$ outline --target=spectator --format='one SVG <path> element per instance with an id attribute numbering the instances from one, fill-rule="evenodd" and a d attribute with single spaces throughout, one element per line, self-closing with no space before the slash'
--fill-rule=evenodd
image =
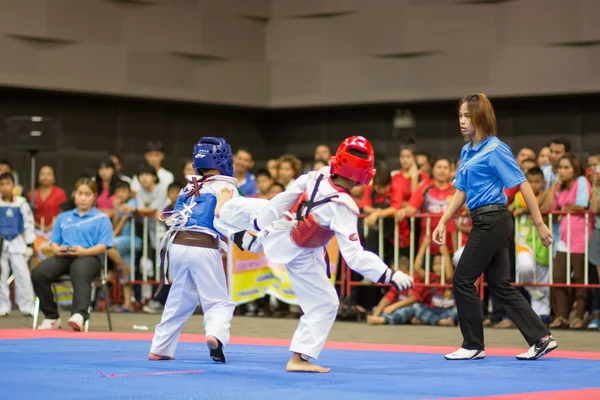
<path id="1" fill-rule="evenodd" d="M 429 179 L 427 174 L 419 172 L 415 162 L 413 150 L 411 146 L 402 146 L 400 149 L 400 163 L 401 169 L 397 171 L 392 172 L 392 181 L 391 190 L 392 198 L 391 207 L 398 211 L 407 205 L 413 192 L 417 189 L 420 181 L 425 181 Z M 407 220 L 404 220 L 398 224 L 399 234 L 399 246 L 402 252 L 406 253 L 410 245 L 410 228 Z"/>
<path id="2" fill-rule="evenodd" d="M 410 198 L 408 204 L 396 213 L 396 219 L 402 221 L 407 217 L 413 217 L 419 212 L 427 214 L 439 214 L 439 217 L 433 217 L 430 219 L 429 232 L 433 231 L 439 222 L 441 216 L 446 210 L 453 193 L 453 189 L 450 180 L 450 164 L 448 159 L 442 158 L 436 161 L 433 166 L 433 175 L 431 180 L 422 182 Z M 420 226 L 421 224 L 419 243 L 422 243 L 424 239 L 430 235 L 426 235 L 427 229 L 427 218 L 420 218 Z M 455 230 L 454 222 L 450 220 L 447 226 L 447 236 L 446 243 L 451 243 L 452 234 Z M 431 254 L 438 254 L 440 250 L 439 246 L 431 243 Z"/>
<path id="3" fill-rule="evenodd" d="M 458 315 L 455 301 L 450 288 L 421 288 L 426 294 L 421 296 L 421 301 L 415 306 L 415 315 L 410 322 L 416 325 L 428 324 L 426 325 L 455 326 L 458 321 Z M 440 254 L 433 257 L 433 266 L 429 273 L 430 278 L 429 283 L 441 283 L 442 269 L 443 269 L 445 283 L 451 283 L 454 272 L 454 265 L 448 248 L 445 244 L 440 247 Z M 424 268 L 426 252 L 427 247 L 431 245 L 431 238 L 428 236 L 424 238 L 414 262 L 415 272 L 421 282 L 425 282 L 426 272 Z M 456 257 L 457 264 L 460 257 Z"/>
<path id="4" fill-rule="evenodd" d="M 596 267 L 595 276 L 593 266 L 590 270 L 590 275 L 596 279 L 590 279 L 590 283 L 594 282 L 599 283 L 600 269 L 600 209 L 599 205 L 600 191 L 600 155 L 595 155 L 588 158 L 588 172 L 591 183 L 590 211 L 595 215 L 595 227 L 590 238 L 589 245 L 589 262 Z M 588 329 L 600 329 L 600 289 L 596 288 L 591 290 L 592 307 L 591 312 L 592 316 L 592 320 L 588 326 Z"/>
<path id="5" fill-rule="evenodd" d="M 185 177 L 192 175 L 192 176 L 196 175 L 196 172 L 193 167 L 193 161 L 191 160 L 189 160 L 185 162 L 183 170 L 183 182 L 187 182 L 187 178 Z"/>
<path id="6" fill-rule="evenodd" d="M 285 191 L 285 189 L 282 184 L 275 182 L 270 188 L 268 194 L 268 200 L 272 199 L 273 198 L 278 194 L 284 191 Z"/>
<path id="7" fill-rule="evenodd" d="M 393 249 L 394 223 L 393 219 L 388 217 L 394 215 L 395 209 L 391 208 L 391 171 L 387 168 L 383 167 L 377 169 L 372 185 L 365 186 L 363 198 L 363 210 L 366 215 L 367 224 L 372 231 L 365 239 L 364 247 L 368 250 L 378 254 L 379 242 L 379 226 L 377 222 L 381 217 L 383 220 L 383 251 L 384 253 L 382 258 L 386 264 L 391 265 L 393 260 Z"/>
<path id="8" fill-rule="evenodd" d="M 314 155 L 314 160 L 324 160 L 327 166 L 328 165 L 329 165 L 332 154 L 331 149 L 328 145 L 324 144 L 321 144 L 316 147 Z"/>
<path id="9" fill-rule="evenodd" d="M 564 155 L 569 152 L 571 148 L 571 144 L 569 140 L 562 138 L 556 138 L 551 141 L 549 148 L 550 152 L 549 157 L 550 164 L 540 165 L 543 172 L 546 185 L 546 190 L 550 188 L 558 176 L 559 162 Z"/>
<path id="10" fill-rule="evenodd" d="M 134 197 L 133 198 L 129 183 L 125 181 L 121 181 L 116 184 L 114 201 L 115 211 L 113 214 L 113 226 L 114 244 L 117 251 L 123 258 L 125 264 L 129 266 L 132 260 L 131 245 L 133 226 L 131 219 L 134 215 L 130 212 L 123 212 L 120 210 L 137 209 L 137 203 Z M 128 284 L 129 278 L 128 274 L 129 270 L 121 270 L 121 282 L 124 286 L 123 294 L 124 302 L 121 311 L 133 311 L 132 298 L 132 285 Z M 136 253 L 141 250 L 142 244 L 141 238 L 134 233 L 133 242 L 133 249 Z"/>
<path id="11" fill-rule="evenodd" d="M 40 307 L 45 316 L 45 320 L 38 329 L 57 329 L 61 327 L 61 322 L 51 286 L 60 276 L 69 273 L 73 288 L 73 300 L 69 325 L 76 331 L 82 331 L 85 320 L 89 317 L 88 309 L 91 299 L 91 284 L 95 278 L 99 276 L 102 266 L 101 255 L 113 245 L 113 237 L 110 219 L 106 215 L 101 213 L 93 206 L 96 198 L 97 190 L 96 182 L 88 178 L 78 180 L 75 184 L 75 192 L 74 196 L 76 208 L 60 214 L 54 225 L 51 238 L 51 244 L 54 255 L 41 262 L 32 272 L 32 279 L 35 292 L 40 301 Z"/>
<path id="12" fill-rule="evenodd" d="M 537 162 L 538 166 L 541 167 L 550 164 L 550 151 L 549 147 L 543 147 L 540 151 L 538 155 Z"/>
<path id="13" fill-rule="evenodd" d="M 282 156 L 279 160 L 278 177 L 278 182 L 280 183 L 287 189 L 295 180 L 302 172 L 302 162 L 294 155 L 287 154 Z"/>
<path id="14" fill-rule="evenodd" d="M 459 163 L 459 159 L 453 158 L 450 159 L 450 181 L 452 182 L 455 178 Z"/>
<path id="15" fill-rule="evenodd" d="M 178 182 L 172 182 L 168 187 L 167 195 L 168 199 L 167 204 L 161 213 L 169 213 L 173 211 L 175 206 L 181 190 L 184 187 Z"/>
<path id="16" fill-rule="evenodd" d="M 52 229 L 54 220 L 60 213 L 60 205 L 67 202 L 67 198 L 64 190 L 55 185 L 55 175 L 54 168 L 48 165 L 45 165 L 40 168 L 38 178 L 38 185 L 34 192 L 34 215 L 36 227 L 44 231 L 48 231 Z M 28 196 L 31 197 L 31 191 Z"/>
<path id="17" fill-rule="evenodd" d="M 554 182 L 545 200 L 547 207 L 550 203 L 552 211 L 579 212 L 586 210 L 589 206 L 590 194 L 590 185 L 583 175 L 583 170 L 580 162 L 574 155 L 567 153 L 559 160 L 558 177 Z M 572 283 L 584 283 L 584 257 L 586 240 L 585 233 L 585 219 L 583 215 L 572 214 L 570 218 L 570 227 L 568 223 L 569 219 L 567 215 L 558 216 L 560 223 L 560 235 L 556 243 L 556 252 L 553 275 L 555 283 L 566 283 L 566 275 L 567 253 L 570 252 L 571 259 Z M 556 287 L 551 289 L 551 296 L 555 318 L 550 325 L 551 329 L 570 327 L 574 329 L 579 329 L 583 327 L 583 317 L 585 312 L 588 293 L 587 288 L 575 288 L 575 318 L 569 323 L 568 319 L 573 305 L 569 298 L 569 289 L 565 287 L 558 288 Z M 587 232 L 592 233 L 593 227 L 590 220 L 590 226 Z M 567 237 L 570 229 L 570 238 Z M 553 151 L 552 156 L 557 152 Z"/>
<path id="18" fill-rule="evenodd" d="M 274 181 L 274 182 L 278 182 L 278 176 L 277 176 L 279 165 L 279 160 L 277 159 L 271 159 L 267 161 L 266 168 L 269 172 L 271 177 Z"/>
<path id="19" fill-rule="evenodd" d="M 516 236 L 517 247 L 516 258 L 516 269 L 519 283 L 536 283 L 545 284 L 550 283 L 549 276 L 549 262 L 550 256 L 549 249 L 544 246 L 538 237 L 533 224 L 527 213 L 528 209 L 522 193 L 518 192 L 514 199 L 513 216 L 518 220 Z M 550 314 L 550 287 L 525 287 L 531 298 L 532 308 L 543 320 L 548 321 Z M 536 167 L 531 169 L 526 173 L 526 177 L 534 193 L 538 199 L 539 204 L 543 203 L 546 194 L 543 190 L 544 183 L 543 174 L 540 168 Z"/>
<path id="20" fill-rule="evenodd" d="M 466 207 L 463 207 L 458 213 L 457 217 L 454 219 L 456 226 L 456 234 L 452 236 L 452 241 L 454 249 L 455 254 L 460 249 L 464 247 L 467 241 L 472 228 L 472 222 L 469 211 Z M 461 237 L 460 243 L 458 239 L 458 235 L 462 236 Z"/>
<path id="21" fill-rule="evenodd" d="M 13 171 L 12 166 L 8 160 L 4 159 L 0 159 L 0 175 L 7 173 L 9 173 L 13 176 L 15 184 L 14 186 L 13 193 L 14 196 L 21 196 L 23 192 L 23 191 L 22 187 L 18 184 L 17 174 Z"/>
<path id="22" fill-rule="evenodd" d="M 163 187 L 163 191 L 166 193 L 168 185 L 174 181 L 174 175 L 169 171 L 162 167 L 162 165 L 165 155 L 163 144 L 160 142 L 148 142 L 148 149 L 144 155 L 147 164 L 154 168 L 157 178 L 157 182 Z M 132 191 L 137 192 L 140 190 L 140 184 L 139 177 L 135 176 L 132 181 L 131 188 Z"/>
<path id="23" fill-rule="evenodd" d="M 521 171 L 525 174 L 531 169 L 535 167 L 538 167 L 537 162 L 534 160 L 536 159 L 525 159 L 519 164 L 520 166 Z"/>
<path id="24" fill-rule="evenodd" d="M 416 314 L 416 305 L 420 299 L 416 296 L 423 292 L 413 289 L 399 292 L 393 285 L 378 304 L 372 315 L 367 315 L 367 323 L 370 325 L 378 325 L 387 324 L 392 325 L 405 324 L 409 323 Z M 402 257 L 398 269 L 405 273 L 409 273 L 408 266 L 409 263 L 407 257 Z"/>
<path id="25" fill-rule="evenodd" d="M 329 166 L 328 162 L 323 159 L 315 159 L 313 162 L 312 167 L 312 171 L 318 171 L 325 167 Z"/>
<path id="26" fill-rule="evenodd" d="M 257 172 L 256 177 L 256 181 L 257 193 L 254 197 L 264 199 L 269 199 L 269 191 L 272 186 L 274 182 L 269 173 L 267 169 L 262 169 Z"/>
<path id="27" fill-rule="evenodd" d="M 250 171 L 254 164 L 251 153 L 245 149 L 238 149 L 233 158 L 233 166 L 235 178 L 238 180 L 238 189 L 244 197 L 254 197 L 257 192 L 255 177 Z"/>
<path id="28" fill-rule="evenodd" d="M 522 166 L 523 161 L 526 160 L 536 160 L 536 155 L 535 151 L 530 148 L 524 147 L 525 148 L 521 148 L 516 157 L 516 161 L 519 166 Z"/>
<path id="29" fill-rule="evenodd" d="M 114 207 L 113 202 L 117 183 L 120 181 L 114 163 L 109 159 L 101 161 L 98 165 L 96 175 L 94 179 L 99 189 L 99 192 L 96 198 L 96 206 L 100 211 L 105 213 L 112 218 Z"/>
<path id="30" fill-rule="evenodd" d="M 131 185 L 132 182 L 130 177 L 126 176 L 122 174 L 122 160 L 121 155 L 115 152 L 110 152 L 108 156 L 109 156 L 109 159 L 113 162 L 116 173 L 116 175 L 119 179 L 120 180 L 128 182 Z"/>
<path id="31" fill-rule="evenodd" d="M 431 158 L 428 153 L 421 151 L 416 153 L 415 154 L 415 161 L 420 172 L 425 174 L 430 175 L 432 171 L 432 165 Z"/>

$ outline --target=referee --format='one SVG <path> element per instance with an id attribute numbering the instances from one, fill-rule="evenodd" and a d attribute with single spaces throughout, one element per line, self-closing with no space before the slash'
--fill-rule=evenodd
<path id="1" fill-rule="evenodd" d="M 507 198 L 502 189 L 519 186 L 544 246 L 549 246 L 554 238 L 543 221 L 535 195 L 518 166 L 509 147 L 496 137 L 496 119 L 491 103 L 484 94 L 473 94 L 462 99 L 459 104 L 459 119 L 461 131 L 467 144 L 462 148 L 459 167 L 453 184 L 456 190 L 447 209 L 433 233 L 433 242 L 443 244 L 445 237 L 446 224 L 466 201 L 473 223 L 472 230 L 453 277 L 454 294 L 458 311 L 459 323 L 464 340 L 460 349 L 444 357 L 449 360 L 468 360 L 485 358 L 481 304 L 474 283 L 483 272 L 490 290 L 494 293 L 531 347 L 528 351 L 516 357 L 521 360 L 534 360 L 555 349 L 557 344 L 547 328 L 522 295 L 510 282 L 509 242 L 513 231 L 512 219 L 507 207 Z"/>

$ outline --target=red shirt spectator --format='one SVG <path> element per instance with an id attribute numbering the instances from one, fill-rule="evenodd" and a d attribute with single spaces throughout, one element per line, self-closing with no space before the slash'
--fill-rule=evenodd
<path id="1" fill-rule="evenodd" d="M 392 171 L 391 198 L 391 202 L 390 206 L 398 210 L 404 207 L 408 202 L 412 194 L 411 189 L 411 179 L 409 176 L 405 176 L 401 171 Z M 398 227 L 399 231 L 399 248 L 405 248 L 410 246 L 410 226 L 408 220 L 405 219 L 399 223 Z M 425 172 L 420 174 L 421 181 L 426 181 L 430 179 Z"/>
<path id="2" fill-rule="evenodd" d="M 429 181 L 421 184 L 411 197 L 408 203 L 409 206 L 423 213 L 440 214 L 438 217 L 432 217 L 430 220 L 430 235 L 437 226 L 442 215 L 446 210 L 453 193 L 453 189 L 449 182 L 445 188 L 438 187 L 433 182 Z M 446 243 L 451 243 L 451 235 L 456 228 L 453 220 L 449 220 L 446 229 L 447 238 Z M 427 218 L 420 218 L 421 228 L 419 242 L 420 244 L 426 234 Z M 433 243 L 430 248 L 431 254 L 439 254 L 439 246 Z"/>

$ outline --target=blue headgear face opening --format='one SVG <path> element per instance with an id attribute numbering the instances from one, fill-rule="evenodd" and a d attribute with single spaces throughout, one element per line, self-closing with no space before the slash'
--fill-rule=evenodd
<path id="1" fill-rule="evenodd" d="M 222 175 L 233 177 L 233 163 L 231 149 L 229 145 L 223 138 L 213 137 L 204 137 L 194 146 L 193 161 L 193 168 L 197 171 L 200 169 L 218 169 Z"/>

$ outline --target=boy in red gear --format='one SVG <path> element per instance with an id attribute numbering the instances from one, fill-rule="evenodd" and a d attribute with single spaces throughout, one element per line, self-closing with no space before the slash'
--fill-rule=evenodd
<path id="1" fill-rule="evenodd" d="M 390 283 L 400 290 L 404 290 L 412 286 L 412 279 L 402 272 L 390 270 L 374 253 L 362 250 L 357 231 L 357 219 L 359 211 L 350 193 L 355 186 L 369 183 L 374 175 L 374 153 L 371 145 L 364 137 L 354 136 L 343 141 L 331 162 L 329 175 L 325 168 L 300 176 L 285 192 L 279 194 L 263 207 L 254 222 L 254 227 L 259 233 L 255 235 L 247 231 L 241 231 L 233 235 L 234 242 L 242 249 L 256 252 L 263 250 L 270 261 L 285 265 L 300 306 L 304 312 L 289 349 L 294 352 L 285 369 L 290 372 L 329 372 L 329 368 L 324 368 L 309 362 L 310 357 L 317 360 L 336 318 L 339 304 L 338 296 L 328 277 L 328 269 L 325 260 L 325 248 L 334 235 L 337 239 L 341 253 L 349 267 L 374 282 Z M 244 208 L 240 199 L 228 201 L 221 196 L 215 212 L 222 218 L 234 214 L 232 210 Z"/>

